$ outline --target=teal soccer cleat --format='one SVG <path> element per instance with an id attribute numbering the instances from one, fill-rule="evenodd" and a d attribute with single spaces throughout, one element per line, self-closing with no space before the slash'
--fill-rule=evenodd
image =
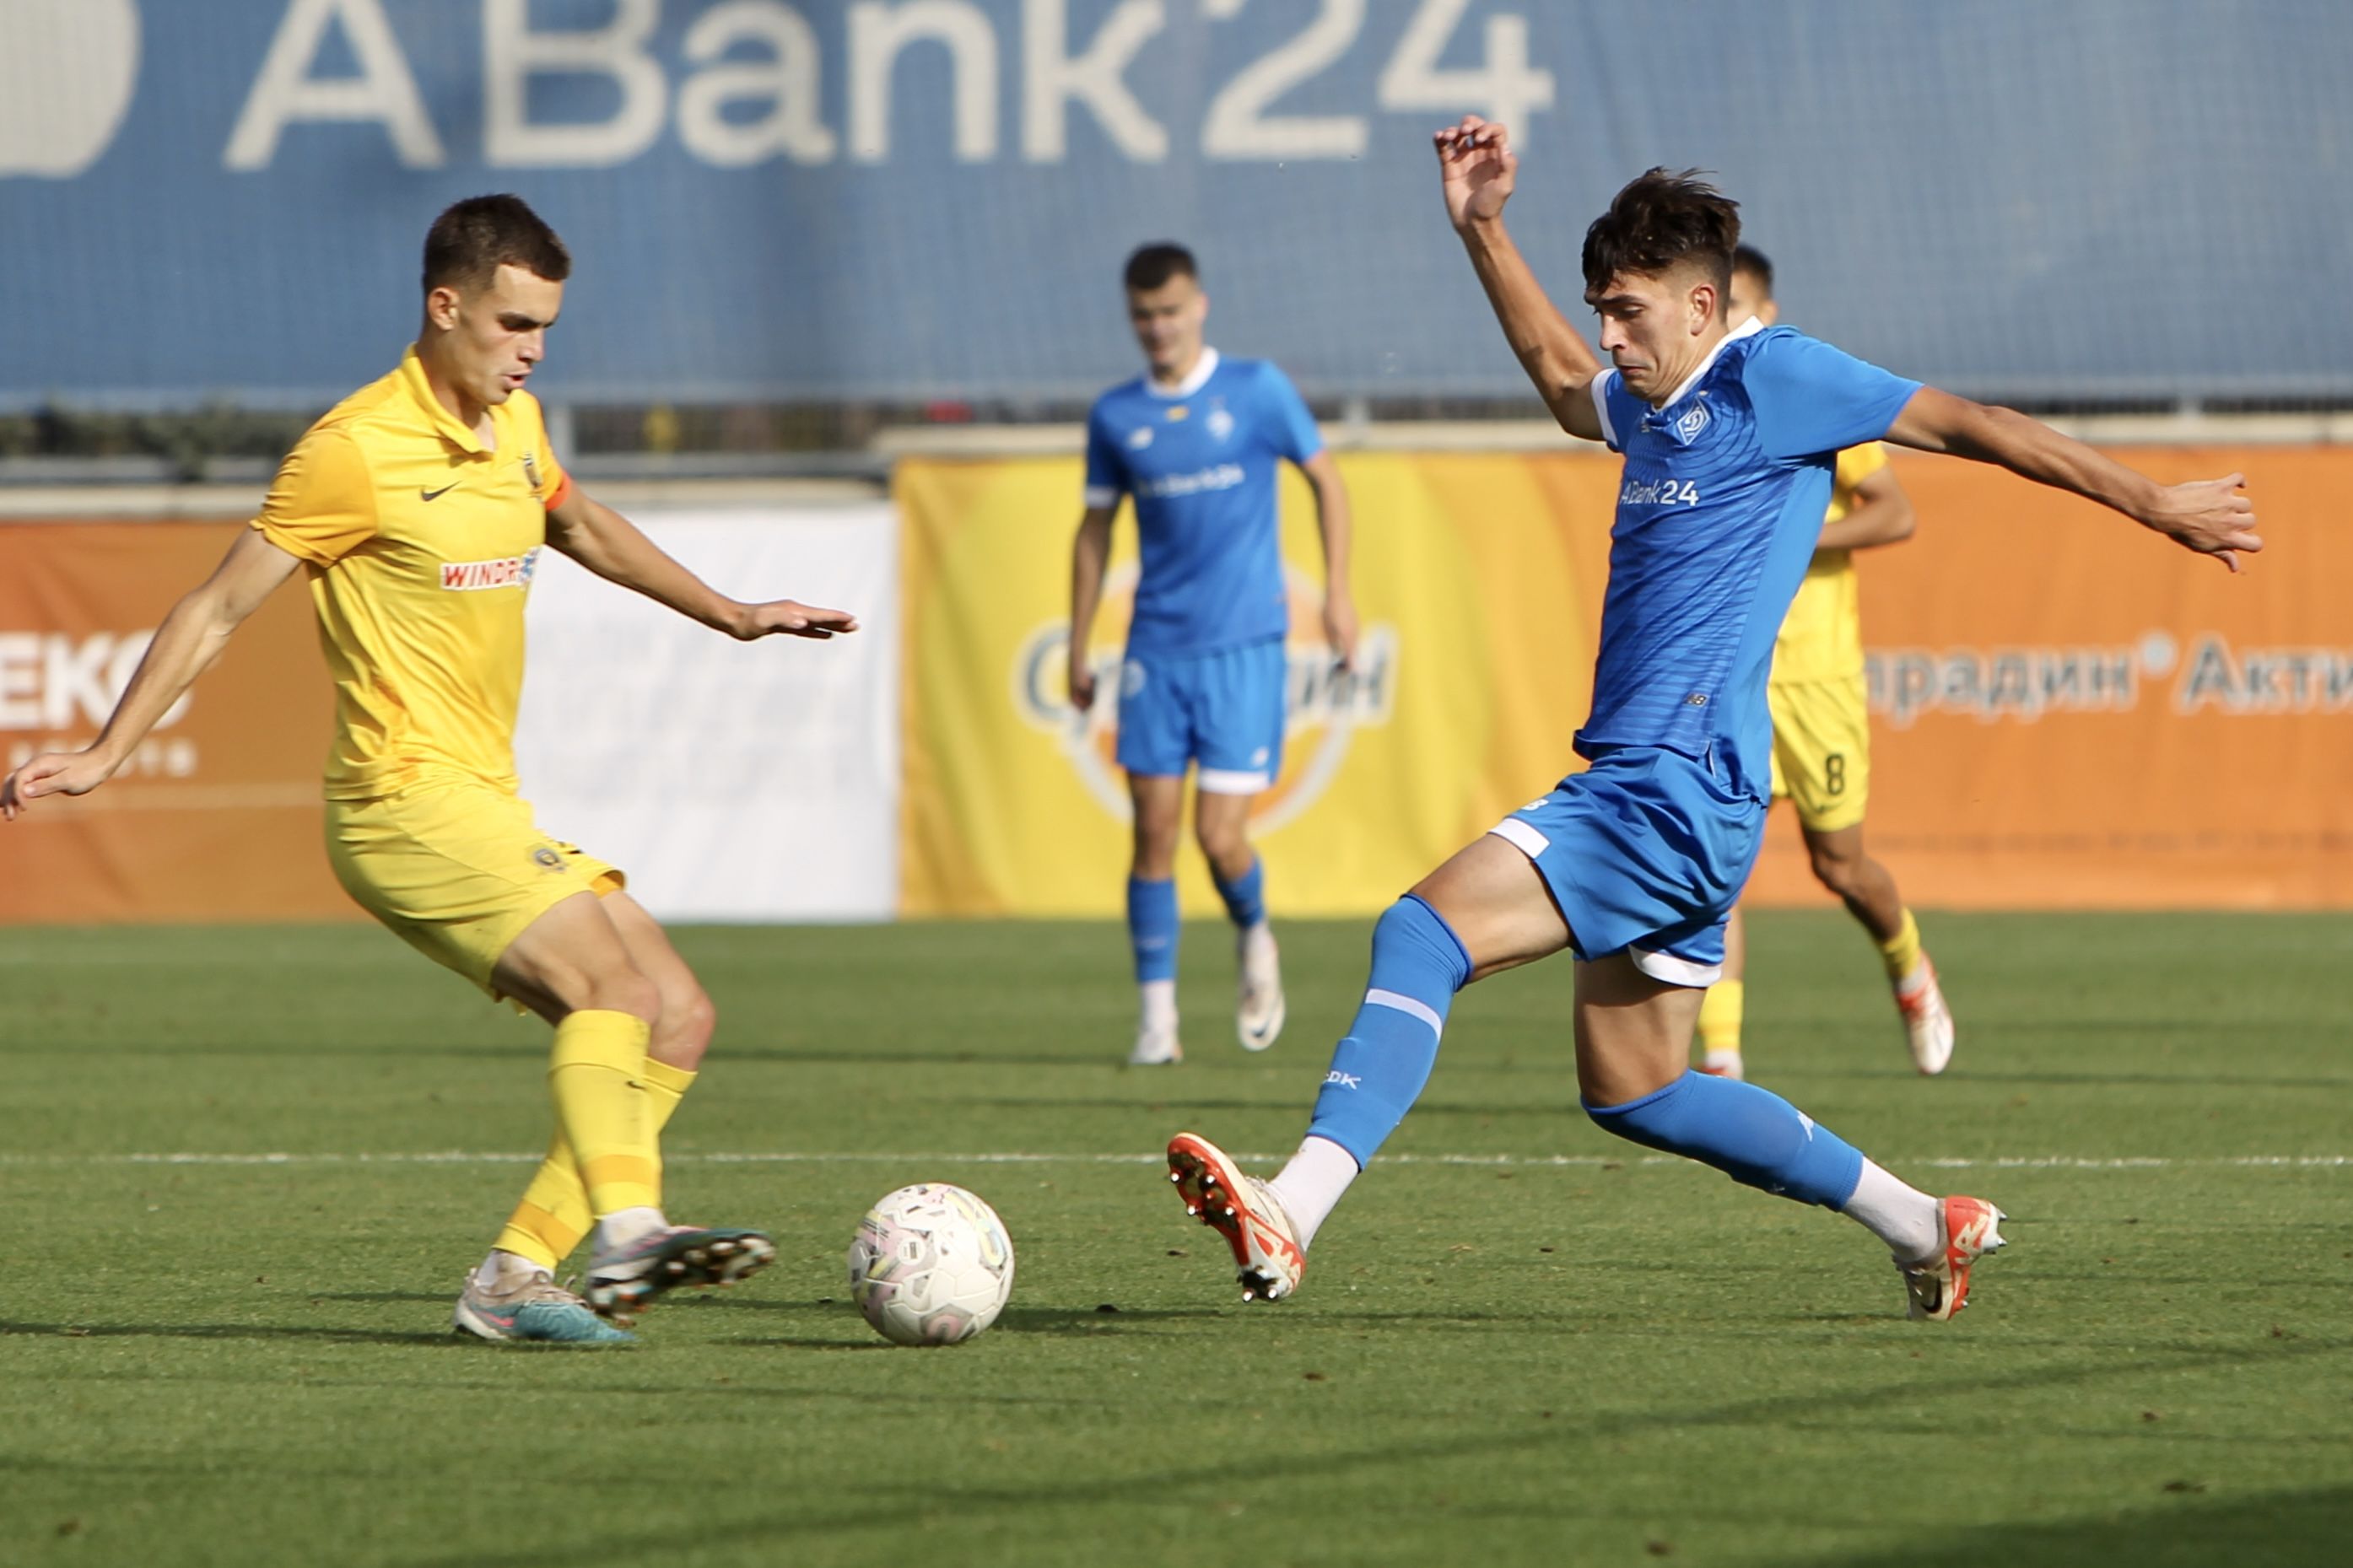
<path id="1" fill-rule="evenodd" d="M 453 1313 L 452 1330 L 488 1341 L 610 1346 L 638 1343 L 636 1337 L 608 1323 L 596 1314 L 581 1298 L 557 1286 L 549 1274 L 540 1271 L 503 1292 L 488 1290 L 470 1273 Z"/>

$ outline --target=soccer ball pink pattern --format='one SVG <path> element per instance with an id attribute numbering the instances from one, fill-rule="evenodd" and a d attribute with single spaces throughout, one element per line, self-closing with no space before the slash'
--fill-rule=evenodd
<path id="1" fill-rule="evenodd" d="M 869 1322 L 888 1340 L 910 1345 L 955 1343 L 976 1335 L 995 1321 L 1008 1298 L 1014 1276 L 1014 1254 L 1007 1232 L 993 1208 L 973 1193 L 949 1184 L 923 1183 L 898 1189 L 881 1199 L 864 1217 L 847 1254 L 851 1296 Z"/>

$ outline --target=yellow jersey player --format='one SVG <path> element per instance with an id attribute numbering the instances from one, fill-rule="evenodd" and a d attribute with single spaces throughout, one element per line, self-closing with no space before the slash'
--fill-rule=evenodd
<path id="1" fill-rule="evenodd" d="M 1912 915 L 1887 868 L 1864 851 L 1862 831 L 1869 782 L 1869 737 L 1854 551 L 1901 542 L 1915 531 L 1915 511 L 1877 442 L 1840 452 L 1820 543 L 1778 637 L 1767 691 L 1773 728 L 1772 791 L 1794 804 L 1813 873 L 1840 900 L 1876 942 L 1905 1026 L 1915 1068 L 1926 1076 L 1943 1071 L 1954 1052 L 1954 1024 Z M 1701 1071 L 1743 1077 L 1745 927 L 1736 909 L 1728 926 L 1724 978 L 1704 996 L 1697 1026 L 1704 1055 Z M 1778 319 L 1770 260 L 1745 244 L 1736 251 L 1727 319 L 1739 322 L 1753 314 L 1768 328 Z"/>
<path id="2" fill-rule="evenodd" d="M 515 195 L 459 201 L 434 221 L 424 246 L 424 322 L 399 367 L 326 414 L 287 458 L 260 512 L 210 577 L 173 608 L 99 738 L 84 752 L 36 756 L 0 783 L 0 814 L 9 818 L 47 796 L 84 795 L 106 782 L 265 597 L 299 570 L 306 575 L 338 701 L 325 788 L 328 857 L 355 901 L 424 954 L 554 1026 L 549 1077 L 557 1126 L 548 1154 L 485 1260 L 466 1278 L 453 1326 L 485 1339 L 617 1343 L 638 1311 L 669 1288 L 731 1283 L 774 1260 L 775 1247 L 757 1231 L 672 1226 L 662 1212 L 659 1132 L 694 1079 L 716 1017 L 700 983 L 613 868 L 543 832 L 517 791 L 512 741 L 523 670 L 525 596 L 543 545 L 709 626 L 747 640 L 776 633 L 819 638 L 857 629 L 849 614 L 784 601 L 744 605 L 714 592 L 570 479 L 553 453 L 530 380 L 559 311 L 570 258 L 556 234 Z M 583 1297 L 558 1288 L 554 1271 L 594 1231 Z"/>

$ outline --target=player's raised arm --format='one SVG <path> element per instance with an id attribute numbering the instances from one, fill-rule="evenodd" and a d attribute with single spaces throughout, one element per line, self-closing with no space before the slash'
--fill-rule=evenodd
<path id="1" fill-rule="evenodd" d="M 32 758 L 0 782 L 0 817 L 12 819 L 34 799 L 51 795 L 80 795 L 97 788 L 121 768 L 149 732 L 226 647 L 230 636 L 297 567 L 299 559 L 255 531 L 239 535 L 212 575 L 176 604 L 162 623 L 98 739 L 81 752 L 47 753 Z"/>
<path id="2" fill-rule="evenodd" d="M 591 498 L 575 483 L 567 483 L 546 516 L 548 543 L 603 578 L 634 590 L 692 619 L 744 641 L 778 634 L 821 639 L 859 629 L 851 612 L 808 605 L 791 600 L 743 604 L 717 592 L 661 550 L 624 516 Z"/>
<path id="3" fill-rule="evenodd" d="M 2002 466 L 2021 477 L 2097 501 L 2198 552 L 2217 556 L 2235 573 L 2239 555 L 2263 549 L 2252 500 L 2242 493 L 2243 475 L 2165 486 L 2088 446 L 2013 410 L 1978 404 L 1931 387 L 1922 387 L 1905 405 L 1884 438 L 1905 447 Z"/>
<path id="4" fill-rule="evenodd" d="M 1504 127 L 1472 115 L 1436 133 L 1434 140 L 1441 174 L 1441 190 L 1450 220 L 1463 243 L 1513 351 L 1560 426 L 1570 433 L 1591 441 L 1605 439 L 1599 415 L 1590 397 L 1589 384 L 1602 368 L 1599 359 L 1549 299 L 1504 226 L 1501 214 L 1513 191 L 1517 161 Z"/>

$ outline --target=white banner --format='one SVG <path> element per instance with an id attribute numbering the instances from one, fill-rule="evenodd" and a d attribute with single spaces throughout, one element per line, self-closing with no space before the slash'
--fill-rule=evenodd
<path id="1" fill-rule="evenodd" d="M 531 653 L 516 740 L 521 784 L 543 829 L 622 868 L 634 896 L 665 921 L 884 920 L 896 912 L 899 771 L 897 527 L 892 507 L 864 505 L 632 510 L 629 515 L 657 543 L 720 591 L 743 600 L 785 597 L 855 611 L 862 629 L 824 643 L 777 637 L 743 645 L 591 574 L 551 550 L 543 553 L 529 607 Z"/>

